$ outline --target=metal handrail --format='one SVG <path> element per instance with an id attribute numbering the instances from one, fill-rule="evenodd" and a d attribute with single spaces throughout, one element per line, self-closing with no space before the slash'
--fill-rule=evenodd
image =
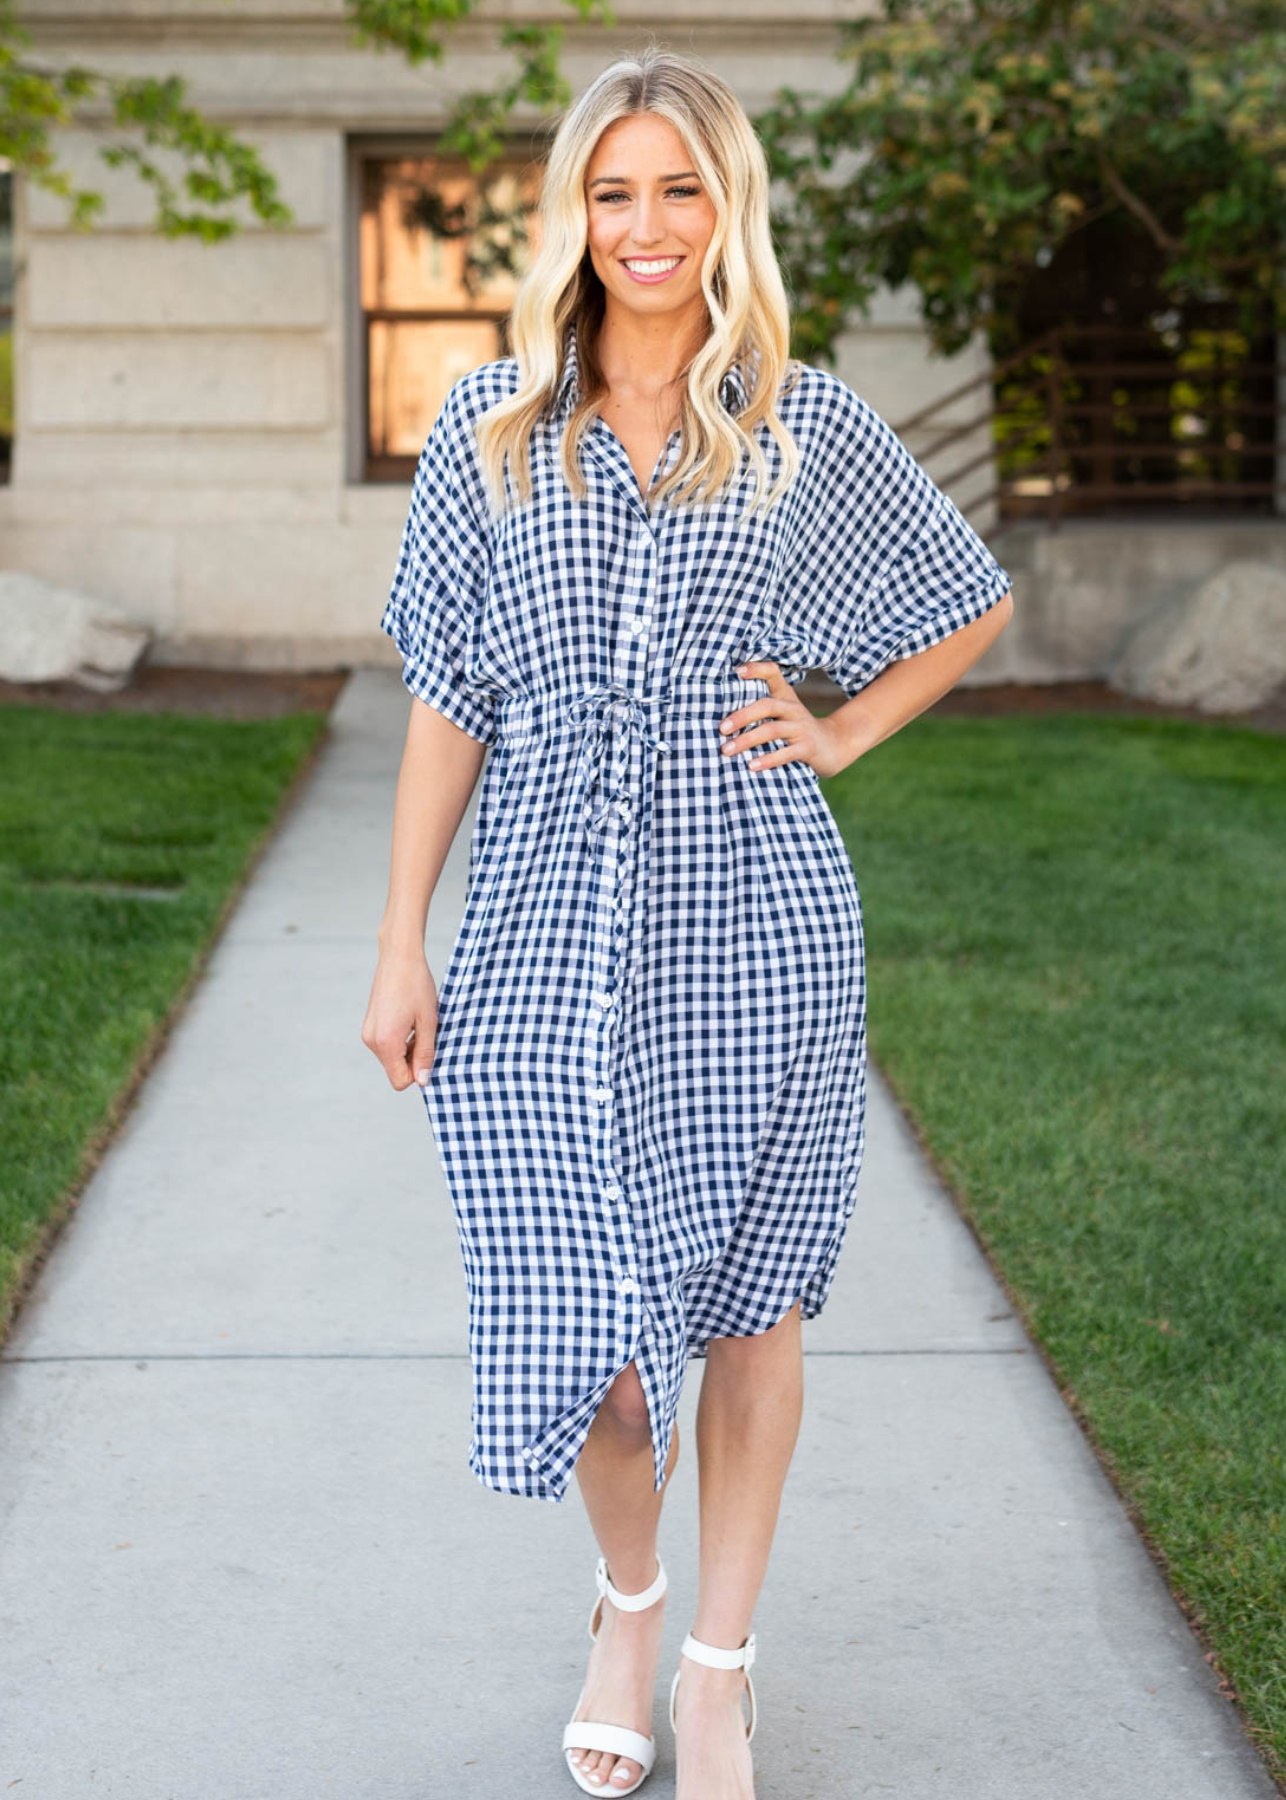
<path id="1" fill-rule="evenodd" d="M 926 464 L 995 419 L 994 393 L 1004 379 L 1042 355 L 1049 358 L 1045 371 L 1032 371 L 1031 397 L 1045 396 L 1034 417 L 1017 417 L 1003 445 L 992 442 L 936 479 L 946 491 L 995 459 L 999 448 L 1011 457 L 1047 434 L 1048 444 L 1016 473 L 1002 476 L 960 506 L 962 511 L 997 502 L 1015 516 L 1044 512 L 1052 528 L 1058 528 L 1070 497 L 1081 501 L 1275 497 L 1286 492 L 1286 479 L 1243 480 L 1240 469 L 1225 476 L 1177 475 L 1173 481 L 1111 479 L 1119 462 L 1133 458 L 1175 462 L 1189 456 L 1275 458 L 1274 474 L 1286 472 L 1286 441 L 1260 444 L 1227 442 L 1228 421 L 1286 417 L 1286 400 L 1237 398 L 1217 402 L 1226 423 L 1191 436 L 1154 442 L 1108 437 L 1083 440 L 1067 429 L 1071 420 L 1169 418 L 1202 405 L 1140 399 L 1078 400 L 1063 394 L 1065 381 L 1181 382 L 1198 390 L 1208 383 L 1282 374 L 1274 360 L 1217 356 L 1211 367 L 1187 367 L 1179 355 L 1149 360 L 1079 360 L 1068 354 L 1071 340 L 1140 338 L 1162 347 L 1148 327 L 1090 323 L 1050 328 L 990 368 L 958 384 L 894 426 L 901 436 L 931 426 L 944 410 L 983 389 L 990 393 L 987 410 L 949 421 L 915 453 Z M 1090 459 L 1096 467 L 1066 481 L 1068 459 Z M 1030 492 L 1030 483 L 1045 478 L 1046 493 Z"/>

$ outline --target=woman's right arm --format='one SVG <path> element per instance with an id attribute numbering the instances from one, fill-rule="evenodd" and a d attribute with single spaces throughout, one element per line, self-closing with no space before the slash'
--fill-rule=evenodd
<path id="1" fill-rule="evenodd" d="M 477 780 L 486 752 L 485 745 L 414 696 L 395 795 L 388 897 L 377 936 L 378 962 L 361 1036 L 383 1066 L 394 1089 L 427 1080 L 437 1027 L 437 992 L 425 955 L 425 934 L 431 897 Z"/>

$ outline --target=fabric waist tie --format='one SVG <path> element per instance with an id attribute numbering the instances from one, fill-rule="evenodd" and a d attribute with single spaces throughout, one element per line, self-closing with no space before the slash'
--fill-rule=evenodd
<path id="1" fill-rule="evenodd" d="M 632 732 L 646 746 L 668 755 L 673 747 L 662 734 L 668 722 L 683 716 L 706 717 L 716 738 L 720 720 L 736 707 L 763 696 L 768 684 L 761 678 L 692 678 L 653 695 L 638 694 L 626 684 L 612 681 L 592 688 L 553 690 L 504 698 L 497 706 L 497 737 L 514 742 L 571 731 L 579 732 L 578 757 L 584 798 L 583 823 L 592 842 L 600 843 L 607 820 L 615 814 L 624 832 L 632 825 L 638 799 L 628 791 L 629 741 Z"/>

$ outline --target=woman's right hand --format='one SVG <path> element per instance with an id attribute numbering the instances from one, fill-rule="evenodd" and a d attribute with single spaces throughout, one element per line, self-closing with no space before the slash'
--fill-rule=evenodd
<path id="1" fill-rule="evenodd" d="M 399 1091 L 416 1082 L 423 1087 L 432 1065 L 437 1028 L 438 1004 L 436 985 L 424 955 L 407 955 L 384 952 L 380 955 L 361 1032 L 362 1042 L 378 1057 L 392 1086 Z"/>

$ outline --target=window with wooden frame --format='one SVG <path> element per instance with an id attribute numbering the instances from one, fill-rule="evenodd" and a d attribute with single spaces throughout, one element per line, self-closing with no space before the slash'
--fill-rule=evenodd
<path id="1" fill-rule="evenodd" d="M 362 148 L 357 154 L 358 209 L 359 373 L 357 385 L 362 411 L 362 479 L 403 481 L 411 478 L 425 441 L 450 386 L 471 369 L 509 353 L 506 326 L 518 280 L 535 245 L 535 206 L 542 168 L 529 156 L 498 159 L 479 177 L 463 161 L 400 146 L 394 149 Z"/>

